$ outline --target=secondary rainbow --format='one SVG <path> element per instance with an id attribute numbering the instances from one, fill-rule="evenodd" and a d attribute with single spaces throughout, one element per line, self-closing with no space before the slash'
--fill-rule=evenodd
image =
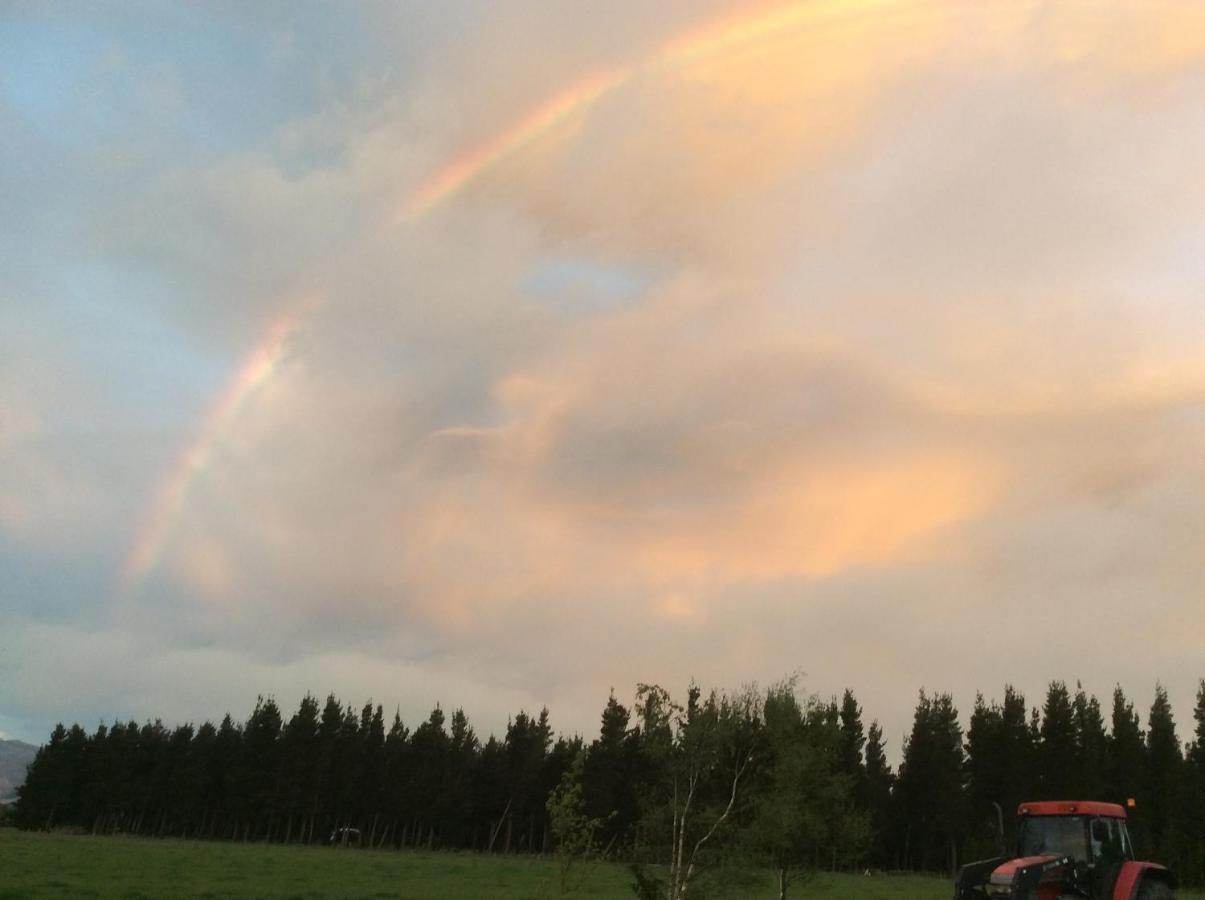
<path id="1" fill-rule="evenodd" d="M 843 23 L 859 18 L 948 7 L 949 0 L 922 3 L 891 0 L 810 0 L 758 7 L 725 19 L 715 20 L 668 41 L 647 59 L 622 67 L 590 74 L 558 93 L 499 134 L 441 167 L 415 189 L 393 218 L 394 225 L 412 223 L 447 202 L 489 169 L 579 115 L 641 73 L 676 68 L 793 30 Z M 122 591 L 130 591 L 156 566 L 170 538 L 193 483 L 210 463 L 214 450 L 250 398 L 279 370 L 289 339 L 298 326 L 299 310 L 275 322 L 200 426 L 194 439 L 181 455 L 157 493 L 122 569 Z"/>
<path id="2" fill-rule="evenodd" d="M 643 72 L 673 69 L 793 30 L 851 21 L 858 18 L 923 9 L 933 9 L 949 0 L 924 4 L 902 2 L 898 0 L 811 0 L 760 7 L 728 18 L 713 21 L 668 41 L 646 60 L 604 72 L 592 73 L 555 96 L 485 143 L 446 163 L 417 187 L 394 217 L 394 224 L 409 223 L 419 219 L 459 193 L 489 169 L 592 106 Z"/>

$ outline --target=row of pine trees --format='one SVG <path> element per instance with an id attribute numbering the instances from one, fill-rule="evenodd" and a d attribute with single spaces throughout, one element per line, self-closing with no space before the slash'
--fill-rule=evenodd
<path id="1" fill-rule="evenodd" d="M 654 709 L 650 697 L 669 697 L 643 686 L 631 710 L 611 695 L 602 712 L 600 733 L 590 741 L 553 734 L 548 712 L 515 714 L 501 737 L 478 738 L 462 709 L 447 717 L 440 706 L 412 730 L 371 702 L 358 709 L 331 696 L 323 703 L 308 695 L 287 721 L 273 698 L 261 699 L 243 724 L 228 715 L 218 724 L 114 723 L 90 734 L 78 725 L 56 727 L 31 766 L 15 812 L 21 827 L 224 840 L 317 843 L 354 827 L 359 845 L 380 848 L 424 847 L 512 853 L 547 853 L 558 838 L 549 827 L 549 797 L 572 778 L 597 849 L 613 858 L 656 862 L 668 839 L 663 830 L 676 739 L 663 709 Z M 807 779 L 786 768 L 787 753 L 768 742 L 741 786 L 740 801 L 714 848 L 758 834 L 758 816 L 774 847 L 797 867 L 947 871 L 961 862 L 996 854 L 998 804 L 1011 843 L 1015 808 L 1022 800 L 1064 798 L 1135 801 L 1129 826 L 1142 856 L 1168 863 L 1186 883 L 1205 883 L 1205 685 L 1201 680 L 1190 743 L 1181 742 L 1166 692 L 1159 686 L 1144 721 L 1119 686 L 1107 714 L 1097 698 L 1054 681 L 1039 707 L 1008 686 L 999 702 L 978 696 L 966 730 L 950 695 L 921 692 L 898 772 L 891 768 L 879 722 L 864 725 L 863 712 L 851 690 L 838 701 L 804 700 L 790 741 L 808 745 Z M 793 846 L 780 847 L 785 825 L 766 829 L 788 785 L 810 817 L 795 823 Z M 766 743 L 775 693 L 770 690 L 733 733 Z M 721 746 L 708 770 L 717 798 L 727 794 Z"/>

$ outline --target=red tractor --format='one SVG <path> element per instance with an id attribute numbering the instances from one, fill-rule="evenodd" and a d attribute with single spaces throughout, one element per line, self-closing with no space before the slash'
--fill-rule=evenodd
<path id="1" fill-rule="evenodd" d="M 1003 856 L 966 865 L 960 870 L 955 885 L 955 900 L 982 900 L 986 898 L 1008 898 L 1012 900 L 1068 900 L 1085 897 L 1094 900 L 1174 900 L 1175 877 L 1165 867 L 1149 862 L 1136 861 L 1126 826 L 1126 809 L 1118 804 L 1081 801 L 1051 801 L 1020 804 L 1017 856 Z"/>

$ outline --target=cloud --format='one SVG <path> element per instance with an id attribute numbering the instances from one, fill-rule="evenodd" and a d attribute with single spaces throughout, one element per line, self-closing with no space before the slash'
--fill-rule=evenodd
<path id="1" fill-rule="evenodd" d="M 23 573 L 7 625 L 26 637 L 1 700 L 24 717 L 215 716 L 263 691 L 393 695 L 412 720 L 438 698 L 492 722 L 547 701 L 569 727 L 590 730 L 607 689 L 638 680 L 766 681 L 801 667 L 822 693 L 849 686 L 899 735 L 917 686 L 955 689 L 963 705 L 1011 680 L 1036 698 L 1048 677 L 1081 678 L 1100 694 L 1119 680 L 1140 700 L 1158 676 L 1186 703 L 1198 675 L 1191 639 L 1203 626 L 1194 590 L 1205 386 L 1199 313 L 1203 130 L 1193 115 L 1201 71 L 1200 29 L 1183 6 L 1089 8 L 1073 4 L 916 5 L 794 29 L 661 66 L 674 37 L 699 28 L 697 6 L 623 4 L 558 9 L 457 7 L 348 27 L 363 62 L 313 39 L 314 23 L 242 22 L 277 69 L 240 72 L 266 108 L 262 124 L 203 90 L 190 63 L 154 57 L 118 23 L 121 79 L 172 70 L 143 125 L 101 80 L 97 95 L 130 125 L 94 146 L 85 127 L 52 140 L 10 101 L 0 152 L 37 176 L 14 195 L 23 230 L 0 241 L 16 272 L 0 309 L 5 328 L 0 413 L 0 523 Z M 233 375 L 284 313 L 299 319 L 278 372 L 207 440 L 209 464 L 193 478 L 158 567 L 126 597 L 82 586 L 125 553 L 143 510 Z M 479 146 L 591 71 L 631 67 L 624 83 L 487 169 L 423 218 L 394 226 L 398 205 L 444 163 Z M 1101 656 L 1051 662 L 1066 633 L 1099 623 Z M 112 665 L 100 683 L 84 676 L 103 659 L 146 660 Z M 202 151 L 188 149 L 202 123 L 219 138 Z M 54 678 L 39 657 L 80 660 Z M 309 87 L 280 94 L 280 72 Z M 748 11 L 716 5 L 724 21 Z"/>

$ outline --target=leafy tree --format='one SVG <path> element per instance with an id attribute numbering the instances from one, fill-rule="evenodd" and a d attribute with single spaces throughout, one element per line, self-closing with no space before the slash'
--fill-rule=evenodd
<path id="1" fill-rule="evenodd" d="M 751 849 L 754 859 L 768 863 L 777 875 L 779 898 L 785 900 L 790 885 L 813 875 L 820 846 L 847 856 L 855 856 L 864 849 L 869 837 L 869 816 L 853 803 L 857 773 L 843 770 L 850 761 L 847 719 L 839 727 L 826 710 L 819 710 L 813 700 L 800 703 L 793 680 L 768 689 L 763 702 L 763 723 L 754 782 L 750 787 L 751 805 L 749 821 L 744 828 L 744 843 Z"/>
<path id="2" fill-rule="evenodd" d="M 567 896 L 576 885 L 575 873 L 582 863 L 594 857 L 599 852 L 596 837 L 602 821 L 587 814 L 582 781 L 587 753 L 579 750 L 568 769 L 561 776 L 557 785 L 548 796 L 545 806 L 557 862 L 559 896 Z"/>
<path id="3" fill-rule="evenodd" d="M 681 900 L 705 862 L 704 855 L 733 816 L 757 743 L 761 725 L 758 698 L 752 688 L 732 695 L 713 692 L 703 701 L 698 686 L 690 685 L 685 707 L 675 702 L 663 688 L 643 684 L 638 687 L 637 697 L 647 749 L 657 757 L 667 780 L 656 786 L 655 798 L 660 801 L 662 814 L 653 818 L 654 828 L 668 827 L 668 833 L 661 832 L 662 840 L 668 839 L 668 882 L 666 893 L 669 900 Z"/>

